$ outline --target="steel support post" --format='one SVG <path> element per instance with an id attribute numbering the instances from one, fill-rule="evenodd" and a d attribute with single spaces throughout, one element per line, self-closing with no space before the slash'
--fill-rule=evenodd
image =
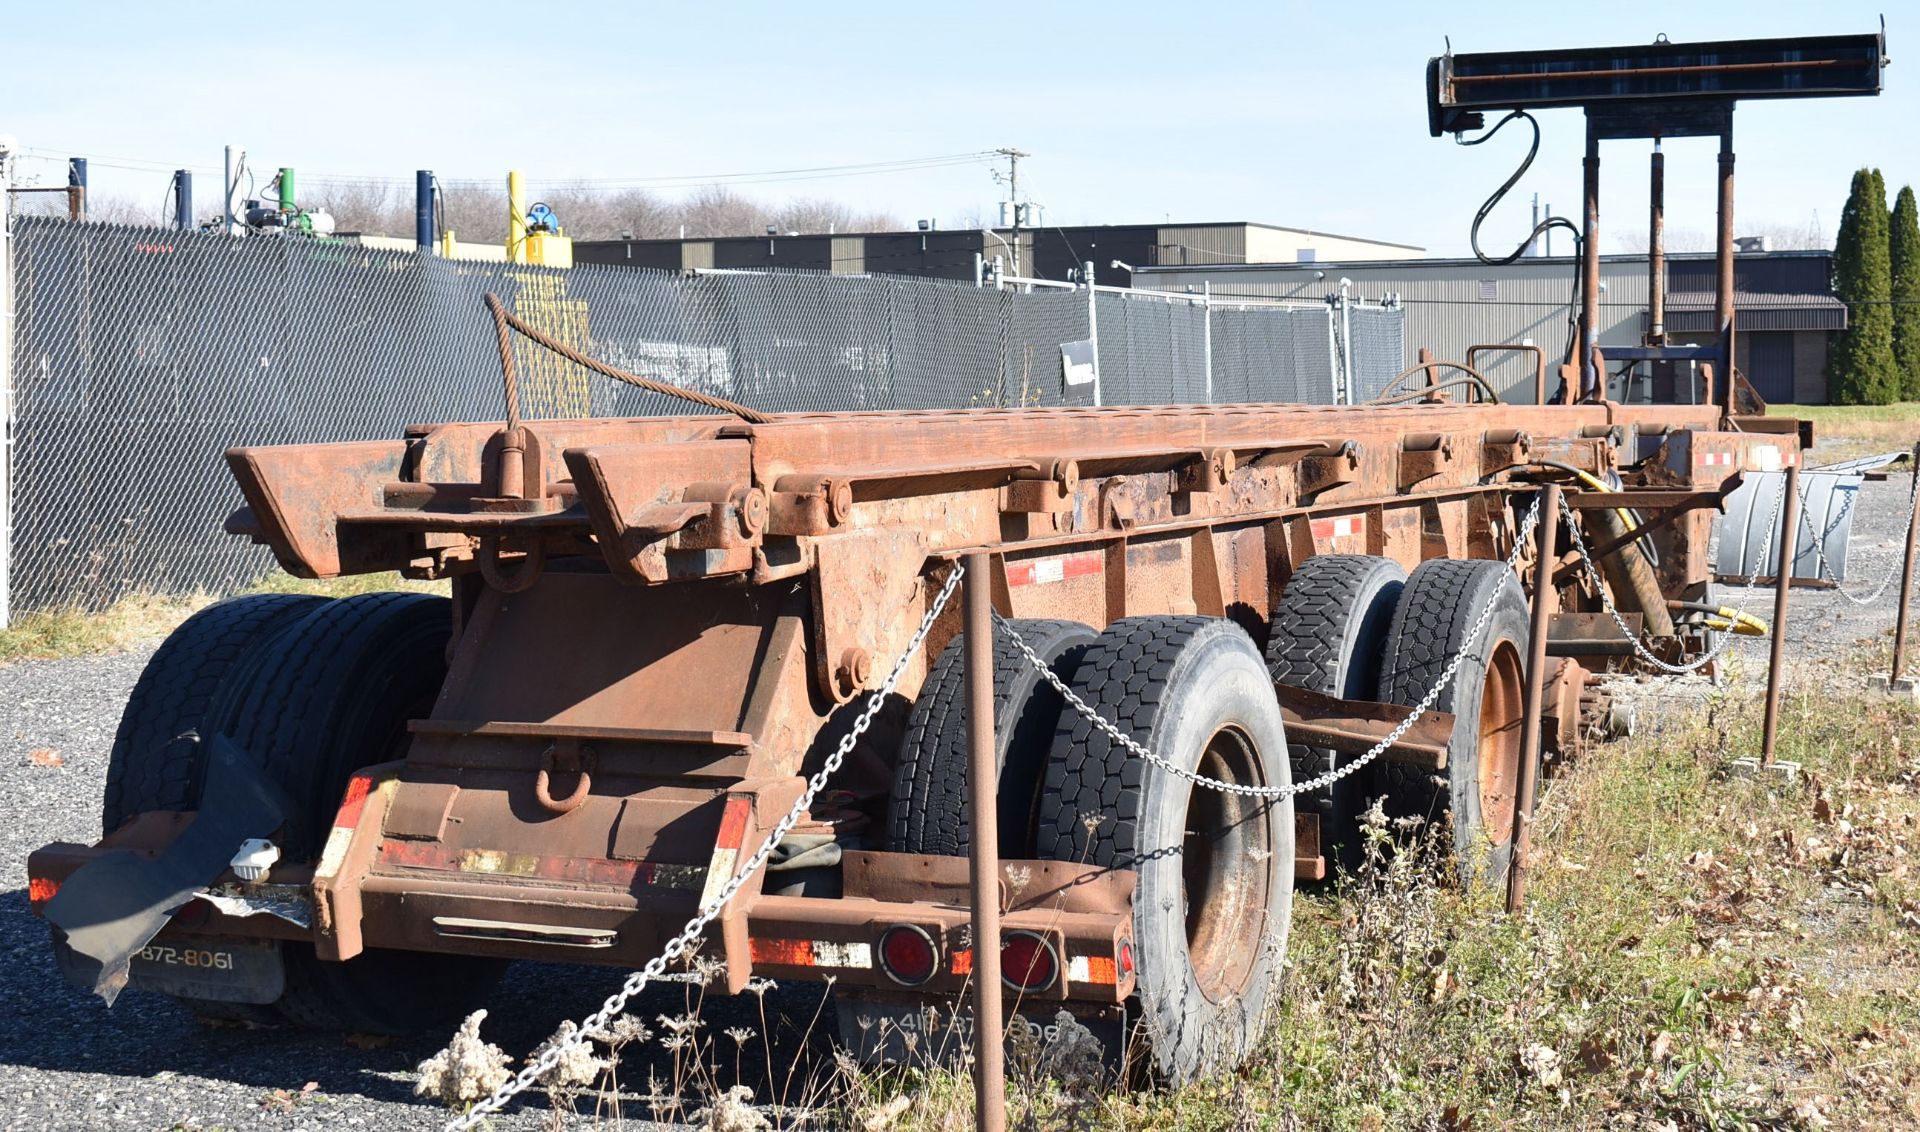
<path id="1" fill-rule="evenodd" d="M 1900 592 L 1888 685 L 1890 690 L 1902 675 L 1911 601 L 1916 552 L 1916 537 L 1920 535 L 1920 493 L 1913 493 L 1913 506 L 1910 513 L 1902 568 Z M 1910 465 L 1916 477 L 1920 477 L 1920 444 L 1916 444 Z"/>
<path id="2" fill-rule="evenodd" d="M 994 705 L 990 555 L 975 553 L 964 558 L 965 654 L 968 692 L 968 808 L 972 918 L 976 1123 L 977 1132 L 1003 1132 L 1005 1125 L 1005 1077 L 1000 953 L 1000 903 Z"/>
<path id="3" fill-rule="evenodd" d="M 88 161 L 84 158 L 70 158 L 69 162 L 68 181 L 69 219 L 73 221 L 84 221 L 86 214 L 86 198 L 88 187 Z"/>
<path id="4" fill-rule="evenodd" d="M 1771 766 L 1774 761 L 1783 670 L 1788 607 L 1799 526 L 1798 464 L 1790 464 L 1786 467 L 1781 510 L 1781 528 L 1778 536 L 1779 556 L 1775 580 L 1775 601 L 1771 634 L 1762 746 L 1762 764 Z"/>
<path id="5" fill-rule="evenodd" d="M 1201 309 L 1203 313 L 1203 364 L 1205 371 L 1205 383 L 1206 399 L 1209 404 L 1213 403 L 1213 379 L 1211 317 L 1211 281 L 1203 281 L 1202 288 Z"/>
<path id="6" fill-rule="evenodd" d="M 14 432 L 12 366 L 13 357 L 14 311 L 11 236 L 11 161 L 14 154 L 0 143 L 0 630 L 10 626 L 12 518 L 12 463 Z"/>
<path id="7" fill-rule="evenodd" d="M 419 254 L 430 254 L 434 246 L 436 225 L 434 195 L 434 174 L 428 170 L 417 170 L 416 175 L 416 249 Z"/>
<path id="8" fill-rule="evenodd" d="M 1731 119 L 1726 130 L 1721 134 L 1718 164 L 1718 201 L 1716 259 L 1716 323 L 1722 340 L 1722 360 L 1717 372 L 1720 376 L 1723 412 L 1727 416 L 1733 416 L 1737 402 L 1735 387 L 1735 323 L 1734 214 L 1734 171 L 1735 157 L 1732 145 Z"/>
<path id="9" fill-rule="evenodd" d="M 1649 320 L 1648 345 L 1665 346 L 1666 334 L 1664 319 L 1666 267 L 1664 245 L 1664 154 L 1656 137 L 1650 160 L 1649 287 Z"/>
<path id="10" fill-rule="evenodd" d="M 193 230 L 192 175 L 191 170 L 179 169 L 174 172 L 174 203 L 175 207 L 174 224 L 177 230 L 185 232 Z"/>
<path id="11" fill-rule="evenodd" d="M 1095 267 L 1092 260 L 1082 263 L 1082 271 L 1088 294 L 1088 320 L 1092 359 L 1093 381 L 1092 396 L 1094 407 L 1103 406 L 1102 380 L 1097 315 L 1097 288 L 1095 280 Z"/>
<path id="12" fill-rule="evenodd" d="M 1530 835 L 1542 741 L 1545 669 L 1550 620 L 1556 603 L 1552 569 L 1556 559 L 1556 539 L 1561 510 L 1561 487 L 1555 483 L 1544 486 L 1536 535 L 1535 587 L 1528 647 L 1527 678 L 1523 702 L 1523 732 L 1519 781 L 1516 793 L 1506 907 L 1510 914 L 1524 905 L 1530 850 Z"/>
<path id="13" fill-rule="evenodd" d="M 1597 390 L 1601 378 L 1594 364 L 1594 352 L 1598 343 L 1600 273 L 1599 235 L 1599 181 L 1600 163 L 1598 134 L 1589 118 L 1584 163 L 1584 218 L 1581 250 L 1582 264 L 1582 301 L 1580 323 L 1578 363 L 1581 377 L 1578 401 Z"/>

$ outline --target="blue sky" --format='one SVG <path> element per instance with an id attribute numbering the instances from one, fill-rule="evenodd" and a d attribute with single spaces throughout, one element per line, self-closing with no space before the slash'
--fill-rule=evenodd
<path id="1" fill-rule="evenodd" d="M 245 144 L 257 169 L 293 165 L 307 184 L 322 176 L 390 178 L 408 186 L 417 167 L 454 179 L 495 179 L 517 165 L 535 180 L 645 178 L 874 162 L 1015 146 L 1031 152 L 1022 179 L 1057 224 L 1244 219 L 1389 239 L 1462 255 L 1471 213 L 1525 151 L 1523 128 L 1472 150 L 1426 135 L 1422 82 L 1425 59 L 1444 50 L 1504 50 L 1647 41 L 1868 32 L 1878 26 L 1879 8 L 1850 0 L 1681 4 L 1141 3 L 926 6 L 871 4 L 372 4 L 343 2 L 270 11 L 222 5 L 89 3 L 75 18 L 13 22 L 0 84 L 0 128 L 32 151 L 20 173 L 60 178 L 58 156 L 91 155 L 94 191 L 151 201 L 157 219 L 171 165 L 195 165 L 203 213 L 216 197 L 222 143 Z M 1853 168 L 1878 164 L 1892 188 L 1920 179 L 1920 80 L 1898 64 L 1910 30 L 1897 9 L 1890 18 L 1887 90 L 1880 98 L 1746 104 L 1736 113 L 1740 221 L 1834 228 Z M 755 196 L 829 195 L 905 218 L 992 215 L 999 193 L 985 161 L 919 172 L 739 186 Z M 1582 125 L 1578 111 L 1546 112 L 1540 159 L 1487 229 L 1488 245 L 1517 241 L 1530 193 L 1576 214 Z M 1669 228 L 1712 230 L 1713 142 L 1683 141 L 1668 144 Z M 1644 227 L 1646 146 L 1622 141 L 1603 150 L 1603 233 Z"/>

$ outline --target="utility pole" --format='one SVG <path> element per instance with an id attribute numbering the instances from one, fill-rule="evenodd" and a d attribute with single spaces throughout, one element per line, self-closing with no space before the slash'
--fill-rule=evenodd
<path id="1" fill-rule="evenodd" d="M 1011 217 L 1012 241 L 1010 247 L 1012 271 L 1016 277 L 1022 273 L 1019 258 L 1020 231 L 1022 218 L 1017 178 L 1017 166 L 1020 158 L 1030 156 L 1028 152 L 1011 147 L 1003 147 L 994 151 L 997 155 L 1005 157 L 1008 163 L 1006 178 L 1009 188 L 1009 202 Z"/>

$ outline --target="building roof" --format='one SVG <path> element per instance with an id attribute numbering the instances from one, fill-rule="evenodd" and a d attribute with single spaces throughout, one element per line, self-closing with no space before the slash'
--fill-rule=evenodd
<path id="1" fill-rule="evenodd" d="M 1734 297 L 1736 325 L 1740 330 L 1841 330 L 1847 326 L 1847 306 L 1832 295 L 1798 293 L 1788 294 L 1736 290 Z M 1667 329 L 1677 332 L 1712 332 L 1715 328 L 1715 297 L 1712 293 L 1678 292 L 1666 296 Z"/>
<path id="2" fill-rule="evenodd" d="M 1526 265 L 1578 267 L 1580 262 L 1576 256 L 1523 257 L 1508 264 L 1489 264 L 1472 257 L 1429 257 L 1391 260 L 1301 261 L 1142 266 L 1138 272 L 1143 275 L 1185 272 L 1226 272 L 1252 270 L 1288 271 L 1328 271 L 1348 268 L 1371 271 L 1402 269 L 1421 269 L 1428 270 L 1475 266 L 1491 270 Z M 1752 261 L 1793 258 L 1831 258 L 1831 250 L 1780 250 L 1764 252 L 1737 253 L 1735 261 Z M 1645 253 L 1602 254 L 1602 263 L 1645 264 L 1648 258 Z M 1666 257 L 1668 261 L 1714 260 L 1714 253 L 1670 253 Z"/>

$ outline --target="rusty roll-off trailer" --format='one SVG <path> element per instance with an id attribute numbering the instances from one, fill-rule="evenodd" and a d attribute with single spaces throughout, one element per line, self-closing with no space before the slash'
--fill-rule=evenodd
<path id="1" fill-rule="evenodd" d="M 62 966 L 109 999 L 130 979 L 213 1014 L 397 1032 L 463 1012 L 507 958 L 635 966 L 651 960 L 764 840 L 895 663 L 961 557 L 985 555 L 993 606 L 1077 694 L 1150 750 L 1215 779 L 1264 788 L 1324 772 L 1388 735 L 1456 653 L 1469 654 L 1431 712 L 1363 772 L 1295 801 L 1197 789 L 1110 744 L 995 638 L 1002 966 L 1012 1007 L 1041 1025 L 1066 1007 L 1118 1049 L 1132 1017 L 1150 1069 L 1180 1080 L 1244 1055 L 1283 949 L 1292 890 L 1351 859 L 1358 811 L 1373 798 L 1449 827 L 1468 882 L 1496 881 L 1509 856 L 1520 763 L 1527 610 L 1508 558 L 1542 482 L 1563 483 L 1618 605 L 1652 648 L 1676 660 L 1699 652 L 1702 636 L 1668 606 L 1708 596 L 1711 512 L 1745 469 L 1797 465 L 1807 426 L 1703 405 L 1498 404 L 1424 390 L 1422 403 L 1335 407 L 1257 405 L 519 421 L 508 357 L 508 422 L 422 425 L 393 440 L 231 450 L 243 503 L 228 529 L 266 544 L 289 573 L 314 579 L 392 570 L 451 583 L 451 597 L 241 598 L 196 615 L 149 663 L 116 742 L 99 845 L 48 845 L 29 861 L 32 905 L 54 924 Z M 734 993 L 755 977 L 837 980 L 844 1036 L 867 1058 L 902 1057 L 928 1005 L 950 1001 L 970 977 L 963 655 L 959 603 L 945 609 L 855 755 L 705 939 Z M 1633 660 L 1572 557 L 1554 564 L 1545 746 L 1565 753 L 1595 706 L 1586 674 Z"/>

